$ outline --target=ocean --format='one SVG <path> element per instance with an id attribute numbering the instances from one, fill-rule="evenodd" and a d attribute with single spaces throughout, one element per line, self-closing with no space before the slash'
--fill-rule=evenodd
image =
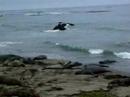
<path id="1" fill-rule="evenodd" d="M 126 74 L 130 74 L 130 12 L 129 14 L 130 5 L 118 5 L 114 6 L 101 6 L 85 7 L 63 8 L 43 9 L 21 10 L 12 10 L 0 11 L 0 54 L 15 54 L 25 56 L 33 56 L 40 55 L 44 54 L 51 58 L 65 59 L 68 60 L 77 61 L 88 64 L 91 63 L 96 63 L 103 60 L 114 60 L 118 61 L 114 64 L 110 65 L 110 68 L 117 71 L 122 72 Z M 64 31 L 52 31 L 53 27 L 59 22 L 74 23 L 76 25 Z"/>

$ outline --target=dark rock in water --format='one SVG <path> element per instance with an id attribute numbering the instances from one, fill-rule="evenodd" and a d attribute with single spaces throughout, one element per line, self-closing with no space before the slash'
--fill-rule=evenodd
<path id="1" fill-rule="evenodd" d="M 108 72 L 111 72 L 108 70 L 105 69 L 107 68 L 97 66 L 95 65 L 84 65 L 81 71 L 76 73 L 77 74 L 100 74 Z"/>
<path id="2" fill-rule="evenodd" d="M 110 89 L 115 88 L 113 87 L 126 86 L 130 86 L 130 78 L 122 78 L 124 79 L 120 79 L 114 80 L 109 83 L 107 88 Z"/>
<path id="3" fill-rule="evenodd" d="M 47 56 L 45 55 L 40 55 L 38 56 L 33 58 L 33 60 L 42 60 L 47 59 Z"/>
<path id="4" fill-rule="evenodd" d="M 0 62 L 3 62 L 9 60 L 7 61 L 11 61 L 23 59 L 23 57 L 16 55 L 9 54 L 7 55 L 0 55 Z"/>
<path id="5" fill-rule="evenodd" d="M 69 61 L 68 63 L 64 64 L 63 68 L 65 68 L 70 69 L 74 67 L 81 66 L 83 64 L 79 62 L 73 62 Z"/>
<path id="6" fill-rule="evenodd" d="M 99 61 L 99 64 L 111 64 L 117 62 L 114 60 L 106 60 L 102 61 Z"/>

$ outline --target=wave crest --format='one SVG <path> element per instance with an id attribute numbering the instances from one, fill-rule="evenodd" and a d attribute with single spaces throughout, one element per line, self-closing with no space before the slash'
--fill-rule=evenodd
<path id="1" fill-rule="evenodd" d="M 48 41 L 44 42 L 47 44 L 53 45 L 58 48 L 62 49 L 66 51 L 80 52 L 88 54 L 97 55 L 110 56 L 114 56 L 124 59 L 130 59 L 130 52 L 115 52 L 110 50 L 98 49 L 88 49 L 80 47 L 74 46 L 66 45 L 59 43 L 55 43 Z"/>
<path id="2" fill-rule="evenodd" d="M 5 42 L 0 42 L 0 47 L 5 47 L 9 45 L 20 44 L 22 44 L 22 42 L 17 42 L 7 41 L 3 41 Z"/>
<path id="3" fill-rule="evenodd" d="M 91 54 L 102 54 L 104 51 L 105 50 L 99 49 L 90 49 L 87 51 Z"/>
<path id="4" fill-rule="evenodd" d="M 130 59 L 130 52 L 121 52 L 117 53 L 114 53 L 116 56 L 124 59 Z"/>
<path id="5" fill-rule="evenodd" d="M 61 30 L 45 30 L 47 31 L 43 31 L 46 32 L 59 32 Z"/>

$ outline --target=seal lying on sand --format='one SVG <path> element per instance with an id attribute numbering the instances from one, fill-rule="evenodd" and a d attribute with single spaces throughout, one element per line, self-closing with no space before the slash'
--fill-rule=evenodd
<path id="1" fill-rule="evenodd" d="M 52 29 L 55 30 L 66 30 L 68 26 L 73 26 L 75 25 L 71 23 L 67 23 L 59 22 L 58 25 L 57 25 Z"/>

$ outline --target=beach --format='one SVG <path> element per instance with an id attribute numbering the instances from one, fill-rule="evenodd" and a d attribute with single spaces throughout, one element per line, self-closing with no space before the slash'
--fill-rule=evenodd
<path id="1" fill-rule="evenodd" d="M 98 64 L 98 68 L 104 68 L 97 71 L 91 68 L 91 72 L 84 72 L 82 68 L 83 68 L 82 65 L 84 64 L 77 62 L 71 62 L 70 60 L 56 59 L 48 59 L 46 55 L 25 58 L 20 56 L 14 55 L 2 55 L 4 56 L 0 56 L 0 97 L 10 97 L 14 96 L 23 97 L 93 97 L 92 94 L 94 95 L 93 91 L 100 92 L 100 97 L 105 97 L 102 95 L 107 95 L 102 93 L 107 93 L 108 97 L 129 97 L 130 93 L 130 88 L 129 84 L 130 78 L 127 76 L 110 71 L 106 70 L 105 64 L 112 64 L 110 60 L 100 62 L 100 65 L 99 63 L 95 64 L 93 68 L 97 67 Z M 92 96 L 82 96 L 83 94 L 81 93 L 87 93 L 90 92 Z M 107 62 L 103 65 L 102 62 Z M 89 63 L 87 66 L 88 66 L 89 69 Z"/>

